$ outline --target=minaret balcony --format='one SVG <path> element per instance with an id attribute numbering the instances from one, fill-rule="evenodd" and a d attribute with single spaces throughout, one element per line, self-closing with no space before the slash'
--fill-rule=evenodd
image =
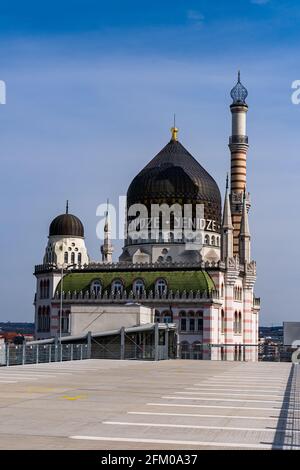
<path id="1" fill-rule="evenodd" d="M 244 135 L 232 135 L 234 136 L 230 136 L 229 140 L 229 144 L 248 144 L 248 136 Z"/>

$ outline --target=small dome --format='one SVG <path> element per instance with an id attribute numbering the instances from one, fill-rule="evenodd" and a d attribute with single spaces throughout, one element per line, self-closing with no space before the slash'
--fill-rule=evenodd
<path id="1" fill-rule="evenodd" d="M 84 228 L 82 223 L 79 218 L 74 215 L 67 213 L 57 216 L 51 223 L 49 229 L 49 236 L 59 236 L 80 237 L 84 238 Z"/>

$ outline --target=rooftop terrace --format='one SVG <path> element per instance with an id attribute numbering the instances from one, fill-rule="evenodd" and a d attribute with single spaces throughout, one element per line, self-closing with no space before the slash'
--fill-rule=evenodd
<path id="1" fill-rule="evenodd" d="M 253 363 L 173 360 L 157 362 L 98 360 L 79 361 L 7 367 L 0 368 L 0 449 L 280 449 L 300 449 L 300 378 L 299 367 L 288 363 Z"/>

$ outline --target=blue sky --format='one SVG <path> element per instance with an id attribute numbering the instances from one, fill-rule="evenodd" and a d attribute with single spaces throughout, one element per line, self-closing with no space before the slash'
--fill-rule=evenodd
<path id="1" fill-rule="evenodd" d="M 0 78 L 7 84 L 7 104 L 0 107 L 1 163 L 0 181 L 2 266 L 0 287 L 1 299 L 0 320 L 32 320 L 35 283 L 32 274 L 34 265 L 42 261 L 50 220 L 64 210 L 65 199 L 69 198 L 71 211 L 78 215 L 85 224 L 87 245 L 92 259 L 100 259 L 100 241 L 96 237 L 96 207 L 108 197 L 115 203 L 120 194 L 125 194 L 131 179 L 168 142 L 173 113 L 176 112 L 180 140 L 216 179 L 223 193 L 229 162 L 228 137 L 230 133 L 229 93 L 236 80 L 237 69 L 241 69 L 242 80 L 249 90 L 248 132 L 250 141 L 248 164 L 248 188 L 252 195 L 251 222 L 254 257 L 259 265 L 256 295 L 262 297 L 261 323 L 266 325 L 300 318 L 294 307 L 298 292 L 298 268 L 300 257 L 298 205 L 300 196 L 299 159 L 299 129 L 300 107 L 291 103 L 291 83 L 300 77 L 298 53 L 300 17 L 300 0 L 173 1 L 109 1 L 84 0 L 42 2 L 38 1 L 3 1 L 0 5 Z"/>

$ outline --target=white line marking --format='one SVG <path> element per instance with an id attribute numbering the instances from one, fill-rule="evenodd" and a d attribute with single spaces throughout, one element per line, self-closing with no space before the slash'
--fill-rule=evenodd
<path id="1" fill-rule="evenodd" d="M 132 438 L 116 437 L 90 436 L 78 436 L 69 436 L 70 439 L 85 440 L 89 440 L 115 442 L 128 442 L 145 443 L 162 444 L 185 445 L 189 446 L 191 445 L 195 446 L 214 447 L 221 447 L 240 448 L 267 449 L 285 449 L 300 448 L 300 446 L 293 445 L 289 446 L 278 446 L 271 444 L 252 444 L 242 443 L 216 442 L 194 441 L 155 439 Z"/>
<path id="2" fill-rule="evenodd" d="M 240 402 L 248 402 L 269 403 L 275 403 L 279 404 L 283 403 L 290 403 L 289 401 L 273 400 L 262 400 L 244 399 L 240 399 L 232 398 L 234 399 L 224 398 L 219 398 L 193 397 L 189 397 L 169 396 L 163 396 L 160 398 L 165 399 L 171 399 L 190 400 L 211 401 L 219 401 Z M 297 408 L 298 411 L 300 408 Z"/>
<path id="3" fill-rule="evenodd" d="M 272 378 L 266 378 L 265 375 L 257 376 L 250 376 L 246 375 L 248 376 L 243 379 L 247 380 L 254 379 L 266 381 L 264 380 L 276 380 Z M 238 379 L 243 378 L 243 375 L 222 375 L 224 376 L 219 376 L 220 379 L 224 379 L 222 378 L 229 379 L 233 379 L 237 378 Z M 280 380 L 283 380 L 283 376 L 281 376 Z M 288 379 L 288 376 L 286 376 L 286 379 Z"/>
<path id="4" fill-rule="evenodd" d="M 261 410 L 274 411 L 272 412 L 279 411 L 279 412 L 283 409 L 280 407 L 265 408 L 261 407 L 245 407 L 235 406 L 207 405 L 190 404 L 160 403 L 147 403 L 148 406 L 155 406 L 174 407 L 178 407 L 199 408 L 203 408 L 224 409 L 228 409 L 249 410 Z M 290 409 L 286 408 L 283 410 L 287 411 Z"/>
<path id="5" fill-rule="evenodd" d="M 249 432 L 250 431 L 260 432 L 283 433 L 300 433 L 300 430 L 286 429 L 277 429 L 276 427 L 271 429 L 265 428 L 256 428 L 242 427 L 220 426 L 194 425 L 177 424 L 155 423 L 143 423 L 129 422 L 115 421 L 117 422 L 111 421 L 103 421 L 102 424 L 110 425 L 125 426 L 153 427 L 160 427 L 184 429 L 214 430 L 239 431 L 245 431 Z"/>
<path id="6" fill-rule="evenodd" d="M 218 386 L 217 388 L 218 390 L 233 391 L 239 391 L 248 392 L 246 391 L 253 392 L 251 391 L 268 392 L 273 391 L 278 392 L 283 391 L 281 392 L 286 392 L 286 388 L 285 387 L 281 388 L 272 387 L 268 388 L 266 387 L 262 388 L 256 387 L 249 387 L 247 386 L 239 388 L 222 387 Z M 216 386 L 207 385 L 201 384 L 194 384 L 196 385 L 191 388 L 185 388 L 188 389 L 201 390 L 205 389 L 210 390 L 216 390 Z"/>
<path id="7" fill-rule="evenodd" d="M 286 418 L 272 417 L 254 416 L 224 415 L 204 414 L 182 413 L 177 413 L 157 412 L 127 412 L 127 414 L 137 415 L 166 416 L 192 417 L 215 418 L 241 419 L 245 419 L 252 420 L 250 419 L 261 420 L 265 420 L 278 421 L 278 420 L 282 421 L 286 421 L 289 419 L 296 419 L 294 418 Z"/>
<path id="8" fill-rule="evenodd" d="M 23 373 L 25 374 L 16 373 L 12 373 L 10 374 L 5 374 L 1 375 L 0 373 L 0 378 L 7 377 L 20 377 L 35 378 L 35 377 L 40 378 L 47 377 L 45 378 L 52 377 L 57 377 L 54 375 L 45 375 L 35 374 L 31 374 Z"/>
<path id="9" fill-rule="evenodd" d="M 216 378 L 217 379 L 212 378 L 208 378 L 204 380 L 207 382 L 214 383 L 218 382 L 219 383 L 235 383 L 242 384 L 240 383 L 247 384 L 256 384 L 255 380 L 251 379 L 245 379 L 247 378 L 242 379 L 236 378 L 236 380 L 232 379 L 228 379 Z M 271 379 L 269 380 L 268 379 L 261 381 L 257 381 L 257 383 L 264 383 L 270 385 L 274 384 L 281 385 L 287 384 L 287 380 L 279 380 Z"/>
<path id="10" fill-rule="evenodd" d="M 197 387 L 188 387 L 184 390 L 199 391 L 208 392 L 218 390 L 228 392 L 243 392 L 246 394 L 250 394 L 254 392 L 255 392 L 255 390 L 251 390 L 235 388 L 231 388 L 209 387 L 210 388 L 206 387 L 201 388 Z M 260 393 L 264 393 L 266 394 L 272 392 L 280 393 L 281 391 L 285 393 L 285 390 L 275 389 L 270 389 L 268 390 L 264 389 L 262 390 L 258 389 L 256 390 Z M 284 395 L 284 393 L 281 394 Z"/>
<path id="11" fill-rule="evenodd" d="M 178 394 L 199 395 L 203 394 L 205 395 L 232 396 L 249 397 L 247 396 L 254 397 L 276 397 L 280 398 L 284 397 L 284 394 L 279 395 L 263 394 L 258 394 L 256 393 L 252 394 L 246 393 L 248 394 L 234 393 L 215 392 L 199 391 L 176 391 L 173 393 Z"/>
<path id="12" fill-rule="evenodd" d="M 39 379 L 35 378 L 23 377 L 15 376 L 11 376 L 11 377 L 1 377 L 0 380 L 2 380 L 2 378 L 5 380 L 6 378 L 8 379 L 12 378 L 10 379 L 17 379 L 18 381 L 21 380 L 26 380 L 24 381 L 29 380 L 29 381 L 32 380 L 34 381 Z"/>
<path id="13" fill-rule="evenodd" d="M 6 380 L 8 381 L 4 380 L 6 381 L 0 380 L 1 385 L 3 382 L 4 384 L 9 383 L 17 383 L 17 381 L 10 381 Z"/>

